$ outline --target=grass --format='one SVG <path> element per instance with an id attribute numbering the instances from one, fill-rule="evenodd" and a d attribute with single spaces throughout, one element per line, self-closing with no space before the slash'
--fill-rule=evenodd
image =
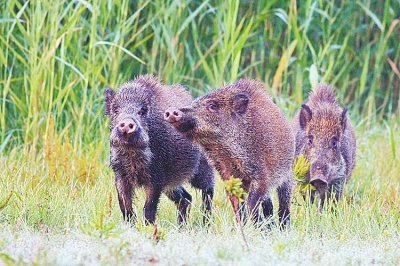
<path id="1" fill-rule="evenodd" d="M 11 0 L 0 2 L 0 168 L 0 262 L 7 264 L 119 264 L 136 262 L 140 264 L 278 264 L 373 264 L 400 264 L 398 239 L 400 235 L 399 215 L 400 72 L 400 21 L 396 11 L 400 9 L 400 3 L 394 0 L 340 1 L 305 0 L 275 1 L 164 1 L 158 0 L 118 1 L 26 1 Z M 293 219 L 291 230 L 284 232 L 275 229 L 265 234 L 247 224 L 244 229 L 250 250 L 246 248 L 223 190 L 223 182 L 218 182 L 212 221 L 208 230 L 201 225 L 200 194 L 192 190 L 195 199 L 189 225 L 183 228 L 176 227 L 176 207 L 163 196 L 158 214 L 160 233 L 154 240 L 152 228 L 127 226 L 122 222 L 111 171 L 108 165 L 108 120 L 103 116 L 105 87 L 115 87 L 140 73 L 152 73 L 159 76 L 168 84 L 180 82 L 196 97 L 223 84 L 245 76 L 263 81 L 269 93 L 290 119 L 305 99 L 310 88 L 319 82 L 327 82 L 336 87 L 339 101 L 348 107 L 357 132 L 358 149 L 355 173 L 346 188 L 345 199 L 330 211 L 318 215 L 314 206 L 306 206 L 299 195 L 294 196 L 292 205 Z M 143 193 L 139 192 L 135 206 L 142 218 Z"/>
<path id="2" fill-rule="evenodd" d="M 313 264 L 336 265 L 338 261 L 348 264 L 377 264 L 394 265 L 400 263 L 399 249 L 400 225 L 400 206 L 398 178 L 400 163 L 391 153 L 391 143 L 387 141 L 390 133 L 385 126 L 369 129 L 365 135 L 363 126 L 357 128 L 358 145 L 357 166 L 353 177 L 346 187 L 344 199 L 336 206 L 332 206 L 331 210 L 318 214 L 315 206 L 306 206 L 300 194 L 295 194 L 292 203 L 292 225 L 289 231 L 282 232 L 275 227 L 269 233 L 261 232 L 249 224 L 244 227 L 245 236 L 250 248 L 246 248 L 229 203 L 224 193 L 224 185 L 220 178 L 217 184 L 213 218 L 209 228 L 202 227 L 201 194 L 190 188 L 194 201 L 188 226 L 179 229 L 176 223 L 177 214 L 175 206 L 166 197 L 162 197 L 158 214 L 158 225 L 165 231 L 158 241 L 153 238 L 153 230 L 142 226 L 129 227 L 123 221 L 116 198 L 116 194 L 111 171 L 105 160 L 97 164 L 95 169 L 99 174 L 93 177 L 88 174 L 85 181 L 72 171 L 64 171 L 60 175 L 51 177 L 49 163 L 44 154 L 31 161 L 28 155 L 20 152 L 1 157 L 0 167 L 4 170 L 0 177 L 1 183 L 0 189 L 1 201 L 12 191 L 13 195 L 0 213 L 0 258 L 7 264 L 115 264 L 136 262 L 140 264 L 235 264 Z M 135 204 L 139 217 L 143 217 L 144 193 L 139 190 Z M 74 168 L 75 161 L 67 161 L 67 169 Z M 394 140 L 397 147 L 400 140 L 397 134 Z M 397 124 L 392 130 L 400 132 Z M 95 155 L 88 153 L 89 158 Z"/>

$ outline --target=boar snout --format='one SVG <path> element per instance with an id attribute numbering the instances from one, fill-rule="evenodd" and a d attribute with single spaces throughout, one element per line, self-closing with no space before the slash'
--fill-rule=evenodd
<path id="1" fill-rule="evenodd" d="M 190 109 L 186 108 L 179 108 L 181 109 L 173 108 L 168 108 L 164 113 L 164 120 L 172 124 L 173 126 L 177 131 L 185 134 L 186 138 L 191 139 L 192 139 L 189 132 L 195 128 L 196 127 L 196 123 L 195 119 L 190 112 Z"/>
<path id="2" fill-rule="evenodd" d="M 179 110 L 176 108 L 168 108 L 164 113 L 164 120 L 165 120 L 170 123 L 178 122 L 182 119 L 183 115 L 183 113 Z"/>
<path id="3" fill-rule="evenodd" d="M 318 162 L 313 163 L 310 168 L 310 179 L 309 183 L 316 187 L 318 191 L 323 191 L 327 188 L 328 184 L 326 176 L 327 174 L 327 167 L 320 161 L 316 161 Z"/>
<path id="4" fill-rule="evenodd" d="M 326 190 L 328 186 L 328 182 L 326 181 L 324 176 L 322 175 L 318 175 L 310 179 L 310 184 L 314 186 L 318 191 L 322 191 Z"/>
<path id="5" fill-rule="evenodd" d="M 118 128 L 119 132 L 123 134 L 130 135 L 137 131 L 137 126 L 134 120 L 130 118 L 125 118 L 119 122 Z"/>

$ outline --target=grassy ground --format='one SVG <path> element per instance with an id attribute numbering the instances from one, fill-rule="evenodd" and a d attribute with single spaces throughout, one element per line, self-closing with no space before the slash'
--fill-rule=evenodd
<path id="1" fill-rule="evenodd" d="M 272 264 L 360 265 L 371 264 L 400 265 L 400 186 L 400 71 L 400 37 L 399 2 L 394 0 L 342 1 L 299 0 L 283 1 L 262 0 L 258 1 L 127 1 L 26 1 L 10 0 L 0 2 L 0 220 L 0 264 L 12 265 L 134 264 L 182 265 L 205 264 L 249 265 Z M 248 249 L 235 222 L 229 202 L 225 198 L 221 181 L 217 184 L 212 223 L 208 228 L 203 228 L 199 192 L 190 190 L 195 197 L 189 224 L 181 229 L 176 226 L 176 207 L 163 196 L 158 214 L 159 233 L 153 237 L 154 228 L 143 227 L 142 222 L 132 228 L 123 223 L 117 201 L 111 170 L 108 166 L 108 121 L 103 115 L 104 87 L 115 87 L 140 73 L 151 73 L 159 76 L 168 84 L 175 82 L 183 83 L 195 96 L 241 77 L 249 77 L 264 81 L 267 91 L 290 119 L 305 98 L 310 88 L 319 82 L 327 82 L 336 87 L 339 101 L 348 108 L 356 129 L 358 146 L 356 170 L 346 189 L 344 201 L 319 215 L 314 206 L 306 206 L 299 195 L 294 195 L 292 207 L 293 216 L 291 229 L 284 232 L 274 229 L 269 232 L 261 232 L 249 225 L 244 228 Z M 142 218 L 143 192 L 138 192 L 135 207 Z"/>
<path id="2" fill-rule="evenodd" d="M 235 221 L 230 205 L 224 195 L 222 183 L 218 182 L 212 222 L 208 229 L 202 226 L 202 215 L 200 211 L 200 193 L 190 190 L 195 197 L 189 224 L 181 229 L 176 226 L 176 207 L 163 195 L 158 214 L 159 234 L 154 238 L 152 228 L 144 227 L 142 221 L 136 226 L 130 227 L 123 223 L 116 198 L 116 193 L 111 172 L 105 160 L 95 167 L 96 176 L 82 182 L 67 171 L 49 179 L 49 162 L 42 156 L 30 161 L 25 154 L 20 155 L 14 154 L 0 159 L 2 169 L 0 194 L 5 196 L 13 192 L 6 206 L 0 210 L 0 259 L 7 264 L 120 264 L 131 263 L 164 265 L 223 264 L 237 265 L 284 264 L 317 264 L 330 265 L 345 264 L 356 265 L 374 264 L 395 265 L 400 263 L 400 218 L 399 177 L 400 168 L 399 135 L 400 129 L 397 123 L 391 130 L 395 136 L 393 147 L 390 142 L 390 133 L 385 127 L 376 127 L 365 132 L 361 126 L 357 129 L 358 143 L 357 166 L 353 177 L 347 185 L 344 200 L 330 210 L 319 214 L 314 206 L 306 206 L 299 194 L 294 195 L 292 207 L 293 216 L 291 230 L 282 232 L 275 228 L 268 232 L 262 232 L 250 225 L 245 225 L 245 237 L 249 246 L 248 250 Z M 143 192 L 139 191 L 135 205 L 141 218 L 144 197 Z M 76 161 L 66 162 L 66 169 L 73 169 Z M 390 152 L 395 147 L 395 153 Z"/>

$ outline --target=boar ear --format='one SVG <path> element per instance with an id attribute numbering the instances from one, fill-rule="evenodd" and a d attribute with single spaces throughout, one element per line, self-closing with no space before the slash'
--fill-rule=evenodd
<path id="1" fill-rule="evenodd" d="M 110 115 L 111 105 L 112 102 L 114 98 L 115 94 L 115 93 L 111 88 L 107 88 L 105 91 L 105 115 Z"/>
<path id="2" fill-rule="evenodd" d="M 343 108 L 343 111 L 341 117 L 342 131 L 344 131 L 346 126 L 347 118 L 347 114 L 348 110 L 347 108 Z"/>
<path id="3" fill-rule="evenodd" d="M 302 104 L 302 105 L 299 116 L 300 128 L 304 130 L 306 126 L 307 122 L 309 122 L 311 120 L 312 116 L 312 112 L 308 105 L 304 104 Z"/>
<path id="4" fill-rule="evenodd" d="M 248 104 L 249 100 L 250 100 L 248 95 L 245 93 L 237 93 L 233 98 L 233 108 L 236 113 L 241 114 L 245 113 L 245 112 L 247 109 Z"/>

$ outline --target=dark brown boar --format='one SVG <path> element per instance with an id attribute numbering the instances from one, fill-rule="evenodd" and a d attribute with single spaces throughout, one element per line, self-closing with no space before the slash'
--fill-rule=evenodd
<path id="1" fill-rule="evenodd" d="M 303 153 L 310 163 L 310 170 L 305 178 L 307 182 L 315 186 L 316 190 L 312 192 L 311 199 L 313 203 L 316 192 L 318 192 L 321 200 L 319 207 L 323 207 L 326 196 L 330 196 L 332 192 L 338 201 L 343 193 L 344 186 L 350 177 L 354 169 L 356 161 L 356 142 L 354 130 L 350 120 L 348 117 L 346 108 L 341 108 L 337 102 L 334 90 L 329 86 L 325 84 L 320 84 L 309 94 L 309 101 L 305 104 L 303 104 L 299 112 L 295 117 L 292 124 L 296 140 L 296 147 L 295 158 Z"/>
<path id="2" fill-rule="evenodd" d="M 135 221 L 136 217 L 132 208 L 132 194 L 135 187 L 143 187 L 146 192 L 144 211 L 146 222 L 154 223 L 160 195 L 163 191 L 178 207 L 178 223 L 184 222 L 187 218 L 187 210 L 192 200 L 191 195 L 183 188 L 182 183 L 187 180 L 195 187 L 202 190 L 203 206 L 208 214 L 211 210 L 211 204 L 214 188 L 214 176 L 213 171 L 198 147 L 178 133 L 172 126 L 163 119 L 164 110 L 169 106 L 174 105 L 182 106 L 191 102 L 192 98 L 188 92 L 180 85 L 167 86 L 162 84 L 158 78 L 148 75 L 142 75 L 131 81 L 126 82 L 115 92 L 111 89 L 105 89 L 105 100 L 106 114 L 110 116 L 110 164 L 115 174 L 115 181 L 118 194 L 119 203 L 124 219 Z"/>
<path id="3" fill-rule="evenodd" d="M 271 218 L 273 209 L 270 193 L 272 189 L 277 188 L 279 203 L 279 209 L 278 213 L 281 225 L 285 226 L 289 224 L 290 218 L 290 205 L 293 175 L 294 145 L 294 137 L 288 121 L 284 115 L 266 93 L 262 83 L 247 79 L 240 79 L 234 83 L 225 85 L 195 100 L 188 106 L 181 108 L 169 108 L 164 114 L 166 121 L 170 122 L 176 129 L 189 139 L 200 145 L 208 158 L 216 168 L 225 181 L 233 176 L 242 180 L 244 190 L 248 192 L 247 205 L 254 222 L 264 221 L 258 210 L 261 204 L 264 217 Z M 243 211 L 239 207 L 237 198 L 231 195 L 230 197 L 238 222 L 243 218 Z"/>

